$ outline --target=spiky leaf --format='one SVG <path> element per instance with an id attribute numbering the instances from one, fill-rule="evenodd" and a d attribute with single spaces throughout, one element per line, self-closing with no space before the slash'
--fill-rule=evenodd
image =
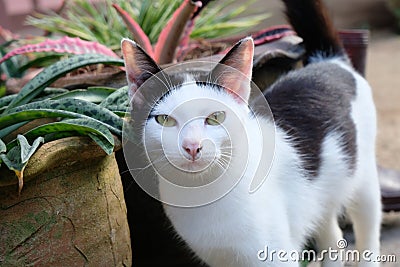
<path id="1" fill-rule="evenodd" d="M 2 108 L 6 106 L 10 103 L 11 103 L 14 98 L 16 98 L 17 95 L 15 93 L 14 95 L 10 95 L 6 96 L 0 98 L 0 108 Z"/>
<path id="2" fill-rule="evenodd" d="M 5 143 L 0 139 L 0 154 L 6 152 L 7 151 Z"/>
<path id="3" fill-rule="evenodd" d="M 114 140 L 113 136 L 109 130 L 103 125 L 95 121 L 89 121 L 85 119 L 71 119 L 58 122 L 50 123 L 39 126 L 29 131 L 24 134 L 27 138 L 32 139 L 38 136 L 45 136 L 46 142 L 51 141 L 51 139 L 55 137 L 54 135 L 46 136 L 54 133 L 68 133 L 62 137 L 81 135 L 87 135 L 91 137 L 107 154 L 112 154 L 114 147 Z"/>
<path id="4" fill-rule="evenodd" d="M 11 148 L 7 154 L 0 154 L 0 157 L 4 163 L 10 170 L 14 171 L 18 179 L 19 183 L 18 191 L 20 193 L 23 187 L 23 173 L 26 166 L 30 157 L 34 154 L 39 147 L 44 141 L 43 137 L 38 137 L 34 140 L 32 145 L 30 145 L 26 138 L 22 135 L 18 135 L 16 140 L 17 144 L 15 147 Z"/>
<path id="5" fill-rule="evenodd" d="M 75 56 L 66 60 L 60 61 L 50 66 L 42 71 L 23 87 L 17 97 L 10 103 L 5 112 L 9 112 L 10 109 L 15 107 L 29 102 L 43 91 L 46 87 L 59 78 L 69 72 L 75 69 L 85 66 L 93 64 L 100 64 L 100 63 L 117 65 L 122 66 L 123 64 L 123 60 L 110 57 L 102 55 L 94 54 L 87 54 Z"/>
<path id="6" fill-rule="evenodd" d="M 109 95 L 116 91 L 114 88 L 96 87 L 91 87 L 87 89 L 79 89 L 63 93 L 51 98 L 51 99 L 55 100 L 69 98 L 84 100 L 90 102 L 95 103 L 99 103 L 106 99 Z"/>
<path id="7" fill-rule="evenodd" d="M 140 26 L 129 14 L 129 13 L 122 8 L 117 4 L 111 4 L 120 15 L 128 29 L 132 35 L 133 39 L 148 53 L 150 57 L 154 58 L 154 53 L 153 48 L 150 41 L 148 37 Z"/>
<path id="8" fill-rule="evenodd" d="M 201 5 L 201 1 L 184 0 L 179 8 L 173 13 L 172 17 L 165 26 L 165 28 L 161 31 L 154 49 L 154 58 L 157 63 L 162 64 L 167 64 L 172 62 L 174 58 L 175 53 L 187 23 L 196 11 Z"/>
<path id="9" fill-rule="evenodd" d="M 43 101 L 30 103 L 10 110 L 9 113 L 0 117 L 0 129 L 12 125 L 17 122 L 27 121 L 39 118 L 53 117 L 74 118 L 84 118 L 89 121 L 93 121 L 94 120 L 110 129 L 114 133 L 119 136 L 121 136 L 121 131 L 123 123 L 122 119 L 107 109 L 86 101 L 75 99 L 62 99 L 58 100 L 45 100 Z"/>
<path id="10" fill-rule="evenodd" d="M 105 107 L 109 109 L 112 109 L 109 107 L 118 107 L 118 110 L 126 110 L 129 106 L 128 87 L 124 86 L 111 94 L 106 98 L 99 104 L 101 107 Z"/>
<path id="11" fill-rule="evenodd" d="M 9 52 L 4 56 L 0 60 L 0 64 L 13 56 L 18 55 L 35 52 L 54 52 L 59 53 L 82 54 L 100 54 L 112 57 L 119 58 L 114 52 L 105 46 L 96 42 L 90 42 L 82 40 L 78 38 L 71 38 L 66 36 L 60 39 L 54 40 L 48 39 L 43 42 L 36 44 L 30 44 L 19 47 Z"/>

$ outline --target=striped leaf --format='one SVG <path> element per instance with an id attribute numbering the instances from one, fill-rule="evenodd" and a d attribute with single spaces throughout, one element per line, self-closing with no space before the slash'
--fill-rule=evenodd
<path id="1" fill-rule="evenodd" d="M 95 120 L 107 127 L 114 133 L 119 136 L 121 136 L 121 131 L 123 124 L 123 122 L 121 118 L 112 112 L 105 108 L 89 102 L 77 99 L 68 99 L 53 100 L 47 100 L 26 104 L 9 110 L 9 114 L 0 117 L 0 130 L 3 125 L 9 125 L 11 119 L 22 121 L 23 119 L 28 120 L 40 118 L 36 116 L 49 117 L 55 117 L 57 114 L 59 117 L 74 118 L 85 118 L 89 120 Z M 43 113 L 39 115 L 34 112 Z M 19 116 L 25 116 L 24 118 Z"/>
<path id="2" fill-rule="evenodd" d="M 7 150 L 6 151 L 6 146 L 4 142 L 0 139 L 0 154 L 6 152 Z"/>
<path id="3" fill-rule="evenodd" d="M 73 57 L 56 63 L 52 65 L 45 69 L 36 76 L 22 88 L 20 92 L 17 96 L 9 105 L 5 111 L 7 113 L 13 108 L 23 104 L 27 103 L 33 99 L 38 95 L 48 86 L 53 82 L 62 76 L 71 71 L 81 67 L 93 64 L 100 64 L 100 63 L 117 65 L 122 66 L 124 60 L 102 55 L 94 54 L 86 54 L 84 55 L 78 55 Z"/>
<path id="4" fill-rule="evenodd" d="M 91 137 L 107 154 L 112 154 L 114 147 L 114 140 L 113 136 L 107 127 L 98 122 L 94 121 L 89 121 L 85 119 L 71 119 L 58 122 L 50 123 L 39 126 L 29 131 L 24 134 L 26 138 L 31 139 L 37 138 L 39 136 L 45 136 L 45 141 L 52 141 L 49 139 L 58 136 L 54 135 L 47 137 L 47 135 L 55 133 L 68 133 L 62 137 L 81 135 L 87 135 Z"/>
<path id="5" fill-rule="evenodd" d="M 30 145 L 27 139 L 22 135 L 18 135 L 15 141 L 16 145 L 9 150 L 7 154 L 0 154 L 0 158 L 9 169 L 15 172 L 19 182 L 19 194 L 23 187 L 23 173 L 26 166 L 31 156 L 36 152 L 40 145 L 44 141 L 43 137 L 39 136 L 33 141 L 32 145 Z"/>
<path id="6" fill-rule="evenodd" d="M 112 88 L 98 87 L 91 87 L 87 89 L 78 89 L 60 94 L 56 96 L 51 98 L 51 99 L 55 100 L 60 99 L 70 98 L 83 100 L 94 103 L 99 103 L 106 99 L 109 95 L 116 91 L 116 90 Z"/>
<path id="7" fill-rule="evenodd" d="M 117 90 L 111 94 L 100 103 L 99 106 L 104 107 L 110 110 L 126 111 L 127 110 L 129 106 L 128 87 L 126 86 Z"/>
<path id="8" fill-rule="evenodd" d="M 7 53 L 4 57 L 0 58 L 0 64 L 12 57 L 18 55 L 35 52 L 51 52 L 60 53 L 83 54 L 87 54 L 89 53 L 106 55 L 112 57 L 118 58 L 118 56 L 111 50 L 105 46 L 97 42 L 90 42 L 82 40 L 79 38 L 72 38 L 65 36 L 60 39 L 56 40 L 48 39 L 40 43 L 34 44 L 28 44 L 17 48 Z"/>
<path id="9" fill-rule="evenodd" d="M 10 123 L 9 126 L 3 127 L 5 128 L 0 128 L 0 138 L 2 138 L 10 134 L 18 129 L 28 123 L 28 121 L 24 121 L 20 122 L 16 121 L 15 123 Z M 3 117 L 0 117 L 0 121 L 2 118 Z"/>
<path id="10" fill-rule="evenodd" d="M 14 95 L 10 95 L 1 97 L 0 100 L 0 108 L 8 106 L 13 100 L 13 99 L 17 97 L 17 96 L 15 93 Z"/>

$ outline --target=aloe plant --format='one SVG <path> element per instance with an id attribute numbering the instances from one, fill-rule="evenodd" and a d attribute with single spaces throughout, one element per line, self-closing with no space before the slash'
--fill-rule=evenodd
<path id="1" fill-rule="evenodd" d="M 103 45 L 96 42 L 90 42 L 82 40 L 78 38 L 71 38 L 66 36 L 62 38 L 57 40 L 46 39 L 45 41 L 35 44 L 30 44 L 22 46 L 12 50 L 4 55 L 0 60 L 0 64 L 14 56 L 28 53 L 37 52 L 35 53 L 46 52 L 62 53 L 77 54 L 96 53 L 118 58 L 119 58 L 113 51 Z"/>
<path id="2" fill-rule="evenodd" d="M 83 66 L 101 63 L 122 66 L 124 62 L 118 58 L 97 54 L 86 54 L 72 57 L 54 64 L 45 69 L 23 87 L 19 94 L 1 97 L 0 102 L 0 163 L 5 165 L 16 173 L 19 181 L 19 192 L 23 187 L 23 171 L 29 159 L 42 143 L 65 137 L 81 135 L 87 136 L 94 140 L 109 155 L 114 149 L 114 136 L 120 137 L 122 132 L 123 118 L 128 104 L 126 88 L 116 89 L 112 88 L 96 87 L 74 91 L 67 91 L 63 89 L 52 88 L 48 87 L 52 82 L 69 72 Z M 40 118 L 55 118 L 54 122 L 43 124 L 21 133 L 19 128 L 29 122 Z M 20 133 L 16 138 L 8 142 L 4 142 L 5 137 L 16 130 Z M 106 107 L 111 106 L 113 111 Z M 119 99 L 116 99 L 117 94 Z"/>
<path id="3" fill-rule="evenodd" d="M 24 74 L 31 68 L 42 68 L 50 65 L 60 60 L 64 55 L 71 54 L 95 54 L 104 55 L 118 59 L 121 58 L 107 47 L 96 42 L 85 41 L 78 38 L 71 38 L 66 36 L 56 40 L 48 39 L 35 44 L 28 44 L 12 49 L 6 53 L 4 47 L 9 45 L 7 43 L 0 47 L 0 74 L 2 77 L 0 80 L 0 90 L 2 87 L 5 95 L 6 89 L 4 85 L 7 78 L 23 78 Z M 25 55 L 29 53 L 29 58 L 24 59 L 15 57 Z"/>
<path id="4" fill-rule="evenodd" d="M 120 49 L 119 45 L 121 37 L 131 37 L 137 42 L 152 56 L 152 45 L 159 46 L 154 49 L 154 56 L 161 58 L 168 53 L 174 53 L 182 33 L 186 36 L 203 39 L 226 36 L 243 32 L 256 25 L 269 16 L 269 14 L 249 15 L 238 19 L 238 16 L 243 14 L 255 0 L 248 1 L 238 6 L 234 0 L 216 1 L 191 1 L 187 0 L 179 1 L 162 0 L 148 1 L 103 0 L 102 4 L 96 5 L 84 0 L 72 0 L 67 3 L 65 11 L 61 15 L 53 13 L 49 15 L 38 14 L 34 17 L 28 17 L 27 23 L 45 30 L 46 31 L 79 38 L 90 41 L 95 41 L 105 45 L 115 51 Z M 180 27 L 173 27 L 168 30 L 166 25 L 175 25 Z M 167 63 L 163 59 L 158 62 Z"/>

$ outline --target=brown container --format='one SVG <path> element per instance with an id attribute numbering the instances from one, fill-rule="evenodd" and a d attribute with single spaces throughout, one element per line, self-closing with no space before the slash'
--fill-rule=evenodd
<path id="1" fill-rule="evenodd" d="M 341 39 L 345 49 L 348 54 L 353 65 L 356 70 L 363 76 L 365 76 L 367 50 L 369 39 L 369 30 L 360 30 L 343 30 L 339 31 L 339 35 Z"/>
<path id="2" fill-rule="evenodd" d="M 87 138 L 79 137 L 71 137 L 44 144 L 31 158 L 25 170 L 25 185 L 19 197 L 17 179 L 14 174 L 4 167 L 0 169 L 0 266 L 132 266 L 130 237 L 122 186 L 116 161 L 114 155 L 106 155 L 97 144 Z"/>

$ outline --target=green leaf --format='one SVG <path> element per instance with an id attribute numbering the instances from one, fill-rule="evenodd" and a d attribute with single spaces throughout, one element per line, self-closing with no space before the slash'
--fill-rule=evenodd
<path id="1" fill-rule="evenodd" d="M 7 89 L 5 85 L 1 79 L 0 77 L 0 98 L 4 97 L 6 94 Z M 0 70 L 0 74 L 1 76 L 1 72 Z"/>
<path id="2" fill-rule="evenodd" d="M 18 135 L 16 141 L 18 146 L 11 148 L 7 154 L 0 154 L 0 157 L 4 163 L 10 170 L 14 171 L 18 179 L 19 183 L 19 194 L 23 187 L 23 173 L 28 161 L 32 155 L 36 152 L 40 145 L 44 141 L 43 137 L 37 137 L 31 146 L 27 140 L 23 135 Z"/>
<path id="3" fill-rule="evenodd" d="M 99 87 L 91 87 L 87 89 L 79 89 L 60 94 L 56 96 L 51 98 L 51 99 L 55 100 L 60 99 L 70 98 L 83 100 L 94 103 L 99 103 L 106 99 L 111 93 L 115 92 L 115 89 L 111 88 Z"/>
<path id="4" fill-rule="evenodd" d="M 32 145 L 33 146 L 30 146 L 26 138 L 22 135 L 18 135 L 17 138 L 19 141 L 20 146 L 21 150 L 21 162 L 23 163 L 27 163 L 30 158 L 34 153 L 41 143 L 45 142 L 44 141 L 43 137 L 39 137 L 35 139 Z"/>
<path id="5" fill-rule="evenodd" d="M 114 149 L 114 143 L 111 144 L 108 140 L 97 135 L 90 133 L 88 133 L 88 136 L 98 144 L 108 155 L 112 154 L 112 153 Z"/>
<path id="6" fill-rule="evenodd" d="M 94 120 L 110 129 L 114 133 L 120 137 L 122 132 L 123 121 L 120 117 L 107 109 L 98 105 L 85 101 L 77 99 L 61 99 L 59 100 L 46 100 L 27 104 L 9 110 L 9 114 L 4 115 L 0 117 L 0 128 L 12 125 L 15 122 L 19 122 L 44 117 L 53 117 L 76 118 L 84 118 L 90 121 Z"/>
<path id="7" fill-rule="evenodd" d="M 5 111 L 5 112 L 9 112 L 9 110 L 20 105 L 27 103 L 41 93 L 46 87 L 59 78 L 69 72 L 73 70 L 87 65 L 104 63 L 105 64 L 110 64 L 122 66 L 124 60 L 97 54 L 86 54 L 84 55 L 78 55 L 73 57 L 56 63 L 52 65 L 45 69 L 37 75 L 21 89 L 20 93 L 17 96 L 9 105 Z"/>
<path id="8" fill-rule="evenodd" d="M 81 135 L 87 135 L 91 137 L 107 154 L 112 154 L 114 147 L 114 138 L 110 131 L 103 125 L 95 121 L 90 121 L 83 119 L 71 119 L 58 122 L 50 123 L 39 126 L 29 131 L 24 134 L 28 139 L 32 139 L 38 136 L 45 136 L 45 141 L 51 141 L 56 135 L 51 135 L 47 137 L 47 135 L 57 133 L 68 133 L 62 137 Z"/>
<path id="9" fill-rule="evenodd" d="M 0 108 L 7 106 L 10 102 L 11 103 L 14 98 L 16 98 L 17 95 L 15 93 L 14 95 L 10 95 L 1 97 L 0 100 Z"/>
<path id="10" fill-rule="evenodd" d="M 46 67 L 59 61 L 63 54 L 56 53 L 52 53 L 52 54 L 41 56 L 29 61 L 24 65 L 20 67 L 18 71 L 23 72 L 33 67 L 39 68 L 40 67 Z"/>
<path id="11" fill-rule="evenodd" d="M 16 120 L 15 122 L 10 124 L 10 125 L 3 128 L 0 128 L 0 138 L 2 138 L 10 134 L 15 131 L 19 128 L 28 123 L 27 121 L 17 122 Z M 0 117 L 0 121 L 1 119 L 3 117 Z"/>
<path id="12" fill-rule="evenodd" d="M 126 111 L 129 106 L 128 87 L 126 86 L 117 90 L 111 94 L 100 103 L 99 106 L 103 107 L 107 107 L 111 111 L 110 107 L 118 107 L 119 112 L 120 111 Z"/>
<path id="13" fill-rule="evenodd" d="M 69 92 L 69 90 L 68 89 L 60 88 L 47 87 L 36 97 L 30 102 L 33 102 L 47 100 L 57 96 L 61 94 Z"/>
<path id="14" fill-rule="evenodd" d="M 0 154 L 3 153 L 5 153 L 7 151 L 5 143 L 0 139 Z"/>

